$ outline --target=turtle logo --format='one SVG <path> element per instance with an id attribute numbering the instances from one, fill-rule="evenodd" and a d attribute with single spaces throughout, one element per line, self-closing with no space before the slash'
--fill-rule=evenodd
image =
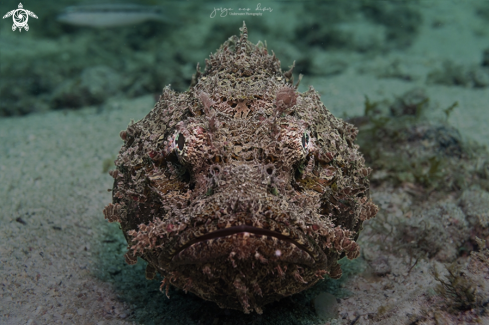
<path id="1" fill-rule="evenodd" d="M 27 23 L 28 21 L 28 16 L 30 16 L 37 19 L 38 18 L 33 12 L 23 9 L 23 4 L 19 2 L 18 9 L 13 10 L 4 15 L 3 18 L 4 19 L 8 17 L 13 16 L 13 20 L 12 31 L 14 31 L 18 28 L 20 33 L 22 29 L 23 27 L 27 32 L 29 29 L 29 27 Z"/>

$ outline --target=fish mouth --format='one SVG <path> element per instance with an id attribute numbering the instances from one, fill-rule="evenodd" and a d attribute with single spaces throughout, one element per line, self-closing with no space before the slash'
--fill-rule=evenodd
<path id="1" fill-rule="evenodd" d="M 274 230 L 246 225 L 238 225 L 206 232 L 205 229 L 191 229 L 184 232 L 183 237 L 183 243 L 175 249 L 171 259 L 171 266 L 190 264 L 197 264 L 210 262 L 220 258 L 230 259 L 234 267 L 237 260 L 252 259 L 264 264 L 273 261 L 320 267 L 326 264 L 326 256 L 320 247 L 299 231 L 282 225 L 275 224 Z"/>

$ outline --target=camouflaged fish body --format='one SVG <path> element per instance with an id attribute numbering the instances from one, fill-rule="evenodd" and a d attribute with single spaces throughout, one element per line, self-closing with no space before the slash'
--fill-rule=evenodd
<path id="1" fill-rule="evenodd" d="M 190 90 L 179 94 L 166 87 L 154 109 L 144 118 L 120 133 L 124 142 L 116 162 L 117 169 L 110 174 L 114 177 L 113 203 L 104 209 L 106 219 L 120 223 L 128 244 L 127 263 L 134 264 L 139 256 L 148 262 L 146 277 L 153 278 L 157 272 L 163 276 L 162 289 L 172 285 L 216 303 L 221 307 L 261 313 L 263 305 L 309 288 L 326 275 L 332 278 L 340 278 L 341 270 L 338 260 L 344 256 L 353 259 L 359 255 L 359 247 L 355 241 L 364 220 L 374 217 L 378 209 L 369 198 L 369 170 L 354 141 L 358 131 L 354 126 L 334 117 L 323 105 L 318 94 L 312 87 L 300 94 L 292 84 L 292 71 L 282 72 L 279 60 L 260 42 L 255 46 L 247 40 L 247 30 L 244 24 L 239 37 L 232 36 L 206 62 L 205 72 L 196 71 Z"/>

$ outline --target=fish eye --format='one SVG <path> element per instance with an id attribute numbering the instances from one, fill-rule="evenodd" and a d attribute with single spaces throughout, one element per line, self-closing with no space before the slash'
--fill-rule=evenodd
<path id="1" fill-rule="evenodd" d="M 309 142 L 309 135 L 306 133 L 304 133 L 302 137 L 302 145 L 304 149 Z"/>
<path id="2" fill-rule="evenodd" d="M 183 134 L 179 133 L 175 139 L 175 144 L 177 144 L 180 151 L 183 150 L 185 142 L 185 138 L 184 138 Z"/>

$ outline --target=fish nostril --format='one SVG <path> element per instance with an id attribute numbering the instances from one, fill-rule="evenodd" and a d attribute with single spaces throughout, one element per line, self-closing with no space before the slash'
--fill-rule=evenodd
<path id="1" fill-rule="evenodd" d="M 266 169 L 267 174 L 272 175 L 274 174 L 275 170 L 275 166 L 272 164 L 267 165 L 265 167 L 265 171 Z"/>
<path id="2" fill-rule="evenodd" d="M 218 165 L 212 165 L 210 169 L 210 173 L 215 176 L 219 175 L 221 172 L 221 167 Z"/>

